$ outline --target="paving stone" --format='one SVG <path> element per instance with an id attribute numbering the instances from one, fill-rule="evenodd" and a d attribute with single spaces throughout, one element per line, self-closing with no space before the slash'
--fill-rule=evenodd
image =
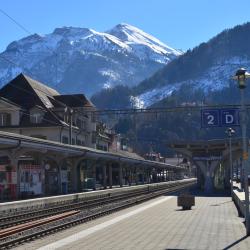
<path id="1" fill-rule="evenodd" d="M 64 246 L 58 249 L 91 249 L 114 250 L 127 249 L 183 249 L 246 249 L 250 249 L 250 237 L 244 239 L 245 233 L 245 228 L 243 223 L 243 219 L 238 217 L 238 213 L 230 197 L 204 197 L 200 196 L 196 198 L 196 206 L 191 210 L 184 211 L 177 207 L 176 197 L 159 204 L 109 226 L 72 243 Z M 48 244 L 53 241 L 60 240 L 80 231 L 85 230 L 101 223 L 105 222 L 156 201 L 164 198 L 161 197 L 145 203 L 96 220 L 44 238 L 21 246 L 15 249 L 35 249 Z"/>

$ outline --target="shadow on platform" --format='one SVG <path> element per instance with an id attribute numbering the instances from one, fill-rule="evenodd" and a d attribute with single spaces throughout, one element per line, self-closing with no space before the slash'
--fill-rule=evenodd
<path id="1" fill-rule="evenodd" d="M 211 193 L 208 193 L 201 190 L 195 187 L 191 187 L 193 188 L 189 188 L 179 191 L 169 194 L 169 193 L 164 195 L 166 196 L 170 196 L 168 195 L 174 196 L 178 196 L 183 193 L 187 193 L 195 196 L 196 197 L 230 197 L 230 190 L 217 190 Z"/>
<path id="2" fill-rule="evenodd" d="M 223 249 L 223 250 L 227 250 L 230 249 L 235 246 L 239 243 L 249 237 L 247 236 L 245 236 L 241 238 L 231 244 L 224 248 Z"/>
<path id="3" fill-rule="evenodd" d="M 242 241 L 246 239 L 247 238 L 249 237 L 247 236 L 243 236 L 243 237 L 239 239 L 231 244 L 222 249 L 223 250 L 228 250 L 234 247 Z M 167 248 L 164 250 L 185 250 L 187 249 L 173 248 Z"/>

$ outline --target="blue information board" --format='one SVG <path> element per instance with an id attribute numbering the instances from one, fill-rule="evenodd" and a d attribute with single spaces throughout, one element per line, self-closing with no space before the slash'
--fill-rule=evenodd
<path id="1" fill-rule="evenodd" d="M 216 109 L 203 109 L 205 110 L 201 110 L 201 121 L 202 127 L 216 127 L 220 126 L 220 110 Z"/>
<path id="2" fill-rule="evenodd" d="M 221 112 L 221 126 L 239 126 L 240 124 L 239 113 L 239 109 L 222 109 Z"/>
<path id="3" fill-rule="evenodd" d="M 225 127 L 230 126 L 228 127 L 239 126 L 240 124 L 240 122 L 239 109 L 237 108 L 233 109 L 205 109 L 201 110 L 201 125 L 203 128 L 214 127 Z"/>

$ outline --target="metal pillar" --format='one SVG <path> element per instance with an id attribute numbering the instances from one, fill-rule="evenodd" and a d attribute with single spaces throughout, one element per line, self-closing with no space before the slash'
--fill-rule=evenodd
<path id="1" fill-rule="evenodd" d="M 236 181 L 238 184 L 238 179 L 239 167 L 239 163 L 237 159 L 236 164 Z"/>
<path id="2" fill-rule="evenodd" d="M 80 183 L 80 163 L 74 160 L 71 160 L 72 169 L 71 170 L 71 174 L 70 176 L 71 178 L 72 190 L 70 191 L 75 192 L 82 191 Z"/>
<path id="3" fill-rule="evenodd" d="M 59 173 L 58 174 L 58 181 L 59 189 L 59 193 L 62 194 L 62 177 L 61 166 L 60 162 L 59 165 L 56 161 L 56 165 L 57 163 Z"/>
<path id="4" fill-rule="evenodd" d="M 145 169 L 146 168 L 142 167 L 142 184 L 144 184 L 145 180 Z"/>
<path id="5" fill-rule="evenodd" d="M 107 187 L 107 178 L 106 169 L 106 165 L 104 164 L 102 168 L 103 171 L 102 174 L 103 181 L 102 179 L 103 183 L 103 188 L 106 189 Z"/>
<path id="6" fill-rule="evenodd" d="M 233 170 L 232 155 L 232 139 L 230 135 L 229 138 L 229 143 L 230 159 L 230 175 L 231 183 L 230 182 L 231 186 L 230 184 L 231 192 L 231 197 L 233 194 Z"/>
<path id="7" fill-rule="evenodd" d="M 227 135 L 228 133 L 229 141 L 229 149 L 230 165 L 230 177 L 231 183 L 230 181 L 231 196 L 233 195 L 233 168 L 232 153 L 232 136 L 235 132 L 232 128 L 228 128 L 226 131 Z"/>
<path id="8" fill-rule="evenodd" d="M 12 157 L 12 159 L 9 157 L 12 166 L 16 167 L 17 178 L 16 183 L 16 198 L 20 198 L 20 185 L 21 181 L 20 174 L 20 168 L 18 163 L 18 159 L 15 158 L 14 160 Z"/>
<path id="9" fill-rule="evenodd" d="M 96 190 L 96 163 L 93 163 L 92 167 L 92 171 L 93 185 L 93 190 Z"/>
<path id="10" fill-rule="evenodd" d="M 109 173 L 108 180 L 109 178 L 109 188 L 112 188 L 112 182 L 113 184 L 112 180 L 113 176 L 112 178 L 112 163 L 109 163 L 108 171 Z"/>
<path id="11" fill-rule="evenodd" d="M 138 184 L 138 171 L 137 173 L 138 169 L 139 168 L 135 167 L 135 182 L 137 186 Z"/>
<path id="12" fill-rule="evenodd" d="M 123 165 L 119 164 L 119 184 L 121 188 L 123 185 L 122 179 L 123 180 L 122 166 Z"/>
<path id="13" fill-rule="evenodd" d="M 132 178 L 131 168 L 129 168 L 129 173 L 128 180 L 129 186 L 131 186 Z"/>
<path id="14" fill-rule="evenodd" d="M 243 153 L 243 163 L 244 175 L 245 203 L 245 211 L 246 229 L 246 233 L 249 237 L 250 233 L 249 206 L 249 197 L 248 178 L 248 173 L 249 175 L 248 167 L 247 162 L 248 164 L 248 151 L 247 146 L 246 127 L 246 111 L 244 99 L 244 89 L 242 88 L 240 89 L 241 97 L 241 118 L 242 123 L 241 125 L 242 129 L 242 133 Z"/>

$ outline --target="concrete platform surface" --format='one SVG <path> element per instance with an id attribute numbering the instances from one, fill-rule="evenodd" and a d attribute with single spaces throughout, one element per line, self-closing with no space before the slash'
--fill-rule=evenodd
<path id="1" fill-rule="evenodd" d="M 125 249 L 210 249 L 250 249 L 250 237 L 245 238 L 245 228 L 243 223 L 243 219 L 238 217 L 238 213 L 230 197 L 196 197 L 196 206 L 191 210 L 182 211 L 177 205 L 176 196 L 163 196 L 136 206 L 118 212 L 55 234 L 21 245 L 14 249 L 30 249 L 28 250 L 37 249 L 43 250 L 48 249 L 92 249 L 114 250 Z"/>

